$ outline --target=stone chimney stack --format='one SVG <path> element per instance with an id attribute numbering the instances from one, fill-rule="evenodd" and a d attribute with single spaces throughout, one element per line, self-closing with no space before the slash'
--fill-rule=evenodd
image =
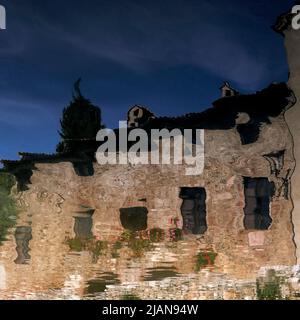
<path id="1" fill-rule="evenodd" d="M 239 92 L 233 88 L 231 86 L 228 82 L 224 82 L 223 86 L 221 87 L 220 88 L 221 91 L 221 95 L 224 99 L 224 97 L 230 97 L 234 96 L 239 95 Z"/>

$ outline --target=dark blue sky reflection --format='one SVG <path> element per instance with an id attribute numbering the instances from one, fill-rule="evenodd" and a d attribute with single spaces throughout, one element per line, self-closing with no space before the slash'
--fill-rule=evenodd
<path id="1" fill-rule="evenodd" d="M 18 151 L 41 152 L 53 152 L 58 139 L 59 120 L 63 107 L 67 105 L 71 98 L 73 82 L 79 77 L 83 77 L 82 90 L 83 94 L 102 109 L 105 124 L 109 127 L 116 127 L 119 120 L 125 120 L 128 108 L 134 104 L 147 105 L 156 115 L 179 115 L 184 113 L 200 111 L 210 106 L 212 101 L 219 97 L 219 88 L 224 80 L 228 80 L 243 93 L 261 89 L 272 82 L 286 81 L 288 73 L 282 37 L 271 30 L 277 16 L 290 8 L 295 1 L 279 0 L 198 0 L 130 1 L 118 0 L 97 1 L 53 0 L 0 0 L 1 4 L 6 6 L 8 30 L 0 32 L 0 135 L 0 158 L 16 159 Z"/>

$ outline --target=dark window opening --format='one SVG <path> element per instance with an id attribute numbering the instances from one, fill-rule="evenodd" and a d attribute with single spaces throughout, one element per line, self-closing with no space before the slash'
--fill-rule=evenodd
<path id="1" fill-rule="evenodd" d="M 225 96 L 227 97 L 231 97 L 232 95 L 232 94 L 231 90 L 225 90 Z"/>
<path id="2" fill-rule="evenodd" d="M 21 169 L 16 172 L 15 175 L 17 179 L 18 183 L 18 191 L 22 192 L 25 191 L 29 190 L 28 185 L 32 183 L 31 182 L 30 180 L 33 173 L 34 166 L 29 166 L 31 167 Z"/>
<path id="3" fill-rule="evenodd" d="M 180 275 L 174 267 L 158 267 L 154 268 L 149 268 L 146 270 L 146 274 L 144 277 L 143 281 L 161 281 L 167 278 L 172 278 L 177 277 Z"/>
<path id="4" fill-rule="evenodd" d="M 120 220 L 123 227 L 124 228 L 131 231 L 135 231 L 146 230 L 147 228 L 147 219 L 148 211 L 146 207 L 132 207 L 130 208 L 121 208 L 120 211 Z"/>
<path id="5" fill-rule="evenodd" d="M 110 273 L 106 273 L 100 274 L 98 278 L 89 280 L 87 283 L 87 286 L 85 290 L 85 294 L 88 295 L 92 295 L 104 292 L 107 288 L 108 285 L 116 285 L 120 283 L 119 278 L 118 280 L 118 275 L 108 272 Z"/>
<path id="6" fill-rule="evenodd" d="M 245 206 L 244 211 L 245 215 L 244 222 L 245 229 L 266 230 L 271 226 L 272 220 L 270 216 L 270 203 L 271 199 L 274 194 L 274 183 L 270 182 L 267 178 L 252 178 L 244 177 Z"/>
<path id="7" fill-rule="evenodd" d="M 271 174 L 275 174 L 276 177 L 278 177 L 281 171 L 284 166 L 284 162 L 285 150 L 281 150 L 281 151 L 276 152 L 264 155 L 264 156 L 268 161 L 270 164 L 271 170 Z"/>
<path id="8" fill-rule="evenodd" d="M 254 143 L 258 140 L 260 132 L 260 127 L 259 123 L 257 123 L 251 120 L 249 123 L 245 124 L 241 124 L 237 126 L 237 130 L 240 136 L 241 141 L 242 145 L 245 145 Z"/>
<path id="9" fill-rule="evenodd" d="M 74 217 L 75 221 L 74 227 L 75 237 L 77 238 L 84 239 L 88 239 L 92 238 L 93 234 L 92 231 L 93 223 L 92 216 L 87 214 L 86 216 L 80 217 Z"/>
<path id="10" fill-rule="evenodd" d="M 29 242 L 32 238 L 32 228 L 27 226 L 21 226 L 16 228 L 15 235 L 16 246 L 17 258 L 13 261 L 17 264 L 27 264 L 31 257 L 29 254 L 30 249 L 29 246 Z"/>
<path id="11" fill-rule="evenodd" d="M 181 212 L 183 219 L 183 231 L 194 234 L 203 234 L 207 231 L 206 212 L 206 192 L 204 188 L 188 188 L 184 187 L 186 188 L 181 188 L 180 197 L 183 201 L 181 208 Z"/>
<path id="12" fill-rule="evenodd" d="M 88 161 L 86 162 L 73 162 L 73 165 L 75 172 L 78 176 L 93 176 L 94 174 L 94 170 L 92 161 Z"/>

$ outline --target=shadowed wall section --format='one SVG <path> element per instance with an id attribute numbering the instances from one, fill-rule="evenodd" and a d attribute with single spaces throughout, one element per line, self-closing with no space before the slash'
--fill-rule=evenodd
<path id="1" fill-rule="evenodd" d="M 288 84 L 295 94 L 297 100 L 296 104 L 285 113 L 285 118 L 293 137 L 294 149 L 294 155 L 296 162 L 296 167 L 291 180 L 291 193 L 294 206 L 292 217 L 293 220 L 295 237 L 294 239 L 297 247 L 296 252 L 298 264 L 300 260 L 300 164 L 300 120 L 300 58 L 300 30 L 293 30 L 291 24 L 292 16 L 288 13 L 279 17 L 274 28 L 276 31 L 284 35 L 287 54 L 287 58 L 289 66 L 289 79 Z"/>

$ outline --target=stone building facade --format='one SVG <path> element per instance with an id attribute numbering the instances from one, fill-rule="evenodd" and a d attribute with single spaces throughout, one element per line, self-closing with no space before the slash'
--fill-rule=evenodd
<path id="1" fill-rule="evenodd" d="M 129 111 L 129 127 L 146 129 L 204 129 L 205 148 L 204 171 L 201 175 L 187 176 L 184 165 L 100 165 L 88 156 L 62 154 L 54 156 L 21 154 L 22 158 L 19 162 L 3 161 L 6 170 L 16 177 L 17 184 L 12 191 L 21 210 L 14 231 L 0 249 L 0 287 L 7 296 L 15 291 L 19 297 L 28 297 L 28 292 L 49 292 L 60 288 L 62 296 L 82 297 L 87 285 L 92 289 L 99 270 L 111 276 L 113 285 L 136 284 L 147 276 L 146 271 L 169 263 L 173 272 L 184 275 L 173 283 L 182 295 L 173 297 L 198 298 L 217 298 L 210 290 L 203 287 L 209 278 L 215 285 L 222 279 L 224 285 L 222 298 L 254 297 L 255 279 L 260 269 L 279 265 L 294 266 L 299 258 L 298 183 L 298 121 L 298 82 L 297 41 L 298 33 L 285 24 L 283 29 L 282 22 L 276 29 L 285 33 L 290 67 L 290 84 L 273 84 L 260 92 L 250 95 L 239 94 L 227 83 L 222 89 L 222 98 L 214 103 L 212 107 L 202 113 L 190 114 L 177 118 L 157 117 L 147 108 L 136 106 Z M 124 235 L 124 229 L 141 233 L 159 229 L 165 236 L 139 258 L 139 267 L 126 246 L 119 249 L 119 259 L 115 255 L 116 245 Z M 99 260 L 93 261 L 86 250 L 71 250 L 69 241 L 82 237 L 90 237 L 108 245 Z M 209 264 L 195 274 L 196 256 L 202 253 L 214 253 L 213 266 Z M 193 279 L 190 284 L 195 288 L 183 289 L 187 279 Z M 181 241 L 172 241 L 175 232 L 180 232 Z M 116 297 L 113 286 L 107 296 Z M 232 289 L 231 281 L 243 289 Z M 232 92 L 226 95 L 226 88 Z"/>
<path id="2" fill-rule="evenodd" d="M 300 162 L 300 126 L 299 120 L 300 114 L 300 61 L 299 57 L 300 53 L 300 34 L 299 30 L 294 30 L 292 27 L 292 21 L 293 15 L 286 13 L 279 17 L 274 27 L 275 30 L 284 36 L 289 68 L 289 77 L 288 84 L 295 94 L 296 100 L 296 104 L 285 113 L 285 118 L 293 137 L 293 148 L 294 156 L 297 162 Z M 291 179 L 291 184 L 293 204 L 294 208 L 293 213 L 293 221 L 295 233 L 295 241 L 297 248 L 297 259 L 300 260 L 300 181 L 300 170 L 299 165 L 297 165 Z"/>

